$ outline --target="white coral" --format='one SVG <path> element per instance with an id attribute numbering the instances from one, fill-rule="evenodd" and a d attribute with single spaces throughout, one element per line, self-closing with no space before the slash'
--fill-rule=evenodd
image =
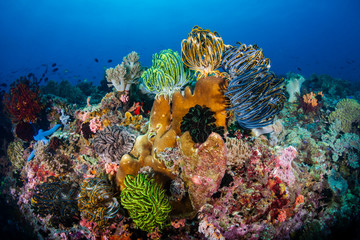
<path id="1" fill-rule="evenodd" d="M 290 95 L 288 101 L 289 102 L 295 102 L 297 99 L 296 94 L 300 94 L 300 90 L 302 85 L 305 80 L 306 79 L 302 76 L 298 74 L 290 74 L 288 77 L 286 86 L 286 90 L 289 94 Z"/>
<path id="2" fill-rule="evenodd" d="M 110 68 L 106 70 L 106 77 L 108 82 L 109 82 L 108 86 L 110 87 L 113 86 L 116 90 L 121 92 L 128 91 L 133 83 L 138 79 L 140 78 L 142 72 L 141 67 L 139 60 L 139 56 L 136 52 L 132 52 L 127 55 L 127 56 L 123 58 L 123 62 L 119 65 L 119 64 L 114 68 Z"/>

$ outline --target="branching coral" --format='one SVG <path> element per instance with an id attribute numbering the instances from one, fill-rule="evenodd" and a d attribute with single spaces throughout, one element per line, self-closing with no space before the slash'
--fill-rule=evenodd
<path id="1" fill-rule="evenodd" d="M 342 100 L 338 102 L 336 106 L 336 110 L 329 115 L 329 122 L 334 122 L 338 118 L 341 122 L 341 130 L 345 132 L 350 132 L 352 127 L 352 123 L 359 122 L 360 116 L 360 104 L 354 99 L 342 99 Z"/>
<path id="2" fill-rule="evenodd" d="M 46 217 L 47 215 L 51 215 L 50 222 L 55 226 L 60 223 L 67 227 L 71 226 L 78 218 L 79 214 L 77 204 L 77 199 L 78 185 L 64 180 L 60 178 L 49 177 L 45 183 L 37 185 L 34 191 L 34 195 L 31 201 L 34 211 L 42 217 Z"/>
<path id="3" fill-rule="evenodd" d="M 113 86 L 116 90 L 117 91 L 123 92 L 125 91 L 129 91 L 130 89 L 131 84 L 135 83 L 137 79 L 139 79 L 141 75 L 142 71 L 141 66 L 139 60 L 139 54 L 133 51 L 123 58 L 123 62 L 119 65 L 118 65 L 114 68 L 110 68 L 106 70 L 106 76 L 108 83 L 109 81 L 108 87 Z"/>
<path id="4" fill-rule="evenodd" d="M 148 90 L 159 95 L 163 94 L 171 97 L 174 92 L 179 91 L 183 87 L 192 79 L 192 75 L 190 71 L 184 65 L 178 53 L 169 49 L 161 51 L 159 55 L 154 53 L 152 61 L 152 67 L 148 69 L 142 74 L 143 82 Z"/>
<path id="5" fill-rule="evenodd" d="M 123 155 L 131 151 L 135 141 L 136 136 L 126 131 L 124 127 L 118 126 L 112 126 L 108 127 L 102 131 L 98 132 L 96 136 L 93 141 L 94 148 L 97 154 L 108 162 L 112 162 L 119 161 Z"/>
<path id="6" fill-rule="evenodd" d="M 124 208 L 128 210 L 130 216 L 138 228 L 144 231 L 151 232 L 155 231 L 155 229 L 161 230 L 165 227 L 170 224 L 169 214 L 171 210 L 171 207 L 169 203 L 169 199 L 165 192 L 161 187 L 161 185 L 154 182 L 154 179 L 150 179 L 144 174 L 138 174 L 137 176 L 127 175 L 125 179 L 125 189 L 122 190 L 121 195 L 121 202 Z"/>
<path id="7" fill-rule="evenodd" d="M 18 121 L 33 122 L 37 119 L 40 112 L 43 107 L 40 101 L 39 92 L 38 90 L 33 90 L 29 83 L 25 81 L 19 81 L 16 85 L 12 86 L 9 95 L 7 92 L 4 96 L 4 103 L 6 112 L 15 120 Z"/>
<path id="8" fill-rule="evenodd" d="M 251 45 L 239 44 L 239 46 L 230 48 L 224 53 L 223 60 L 223 68 L 228 72 L 231 77 L 228 87 L 228 91 L 224 94 L 231 100 L 232 107 L 228 110 L 234 110 L 236 119 L 240 126 L 248 129 L 265 127 L 272 124 L 274 117 L 283 107 L 286 99 L 282 88 L 283 80 L 276 77 L 273 73 L 269 72 L 270 64 L 270 60 L 264 58 L 262 51 L 255 45 Z"/>
<path id="9" fill-rule="evenodd" d="M 323 96 L 322 92 L 320 92 L 316 95 L 315 93 L 311 92 L 307 94 L 304 94 L 300 99 L 300 103 L 299 108 L 302 108 L 305 114 L 306 113 L 317 113 L 323 105 L 321 101 Z"/>
<path id="10" fill-rule="evenodd" d="M 100 226 L 104 226 L 111 219 L 115 217 L 119 210 L 120 206 L 117 200 L 114 196 L 111 186 L 101 179 L 95 178 L 90 178 L 83 180 L 80 184 L 80 192 L 78 198 L 78 206 L 80 210 L 82 215 L 90 221 L 96 222 Z"/>
<path id="11" fill-rule="evenodd" d="M 222 55 L 225 50 L 226 46 L 224 44 L 222 39 L 217 32 L 212 32 L 209 30 L 200 28 L 199 26 L 194 26 L 187 39 L 184 39 L 181 44 L 181 56 L 184 63 L 189 69 L 194 70 L 199 73 L 197 77 L 199 79 L 207 76 L 213 73 L 216 69 L 220 67 L 222 59 Z"/>
<path id="12" fill-rule="evenodd" d="M 194 107 L 190 108 L 188 113 L 183 117 L 180 128 L 183 133 L 189 131 L 193 141 L 196 143 L 201 143 L 205 142 L 209 135 L 213 132 L 223 135 L 224 133 L 224 127 L 220 126 L 216 126 L 215 122 L 214 113 L 207 107 L 202 107 L 199 105 L 195 105 Z"/>

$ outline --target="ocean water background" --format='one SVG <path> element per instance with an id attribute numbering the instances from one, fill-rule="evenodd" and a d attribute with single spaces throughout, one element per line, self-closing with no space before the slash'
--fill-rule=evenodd
<path id="1" fill-rule="evenodd" d="M 56 62 L 59 70 L 55 72 L 48 71 L 49 79 L 58 81 L 65 79 L 75 83 L 79 81 L 92 81 L 97 84 L 104 78 L 104 69 L 122 62 L 122 58 L 132 51 L 139 52 L 142 66 L 150 66 L 152 54 L 170 48 L 179 52 L 182 40 L 186 38 L 194 25 L 219 33 L 226 44 L 234 45 L 238 41 L 248 44 L 258 44 L 264 51 L 265 57 L 270 58 L 272 62 L 272 70 L 277 74 L 285 74 L 291 71 L 299 73 L 307 77 L 313 73 L 330 75 L 334 77 L 355 82 L 360 80 L 360 0 L 318 0 L 312 1 L 288 0 L 259 0 L 243 1 L 235 0 L 223 2 L 214 0 L 200 1 L 187 0 L 177 1 L 163 1 L 79 0 L 1 0 L 0 5 L 0 83 L 10 83 L 20 76 L 33 72 L 39 77 L 47 67 Z M 112 62 L 108 63 L 109 58 Z"/>

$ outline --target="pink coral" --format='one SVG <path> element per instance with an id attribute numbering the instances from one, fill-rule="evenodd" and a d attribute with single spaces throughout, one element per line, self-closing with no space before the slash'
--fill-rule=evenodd
<path id="1" fill-rule="evenodd" d="M 106 163 L 105 166 L 106 173 L 109 174 L 114 175 L 117 171 L 119 167 L 119 164 L 113 163 Z"/>
<path id="2" fill-rule="evenodd" d="M 94 133 L 95 133 L 99 130 L 102 130 L 103 127 L 101 122 L 99 118 L 100 117 L 96 117 L 90 120 L 90 126 L 89 124 L 90 130 Z"/>
<path id="3" fill-rule="evenodd" d="M 293 147 L 291 146 L 287 148 L 281 151 L 280 150 L 280 155 L 277 156 L 276 161 L 276 166 L 271 174 L 275 177 L 277 177 L 281 180 L 289 185 L 289 186 L 293 186 L 293 185 L 295 181 L 295 177 L 293 169 L 291 164 L 297 155 L 297 150 Z"/>

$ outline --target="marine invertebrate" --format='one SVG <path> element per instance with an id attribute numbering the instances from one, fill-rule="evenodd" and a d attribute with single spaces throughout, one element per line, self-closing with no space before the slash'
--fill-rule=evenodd
<path id="1" fill-rule="evenodd" d="M 34 126 L 31 123 L 27 122 L 21 121 L 16 125 L 15 130 L 16 136 L 25 141 L 30 142 L 28 141 L 34 140 L 35 130 Z"/>
<path id="2" fill-rule="evenodd" d="M 297 95 L 301 94 L 300 93 L 301 87 L 303 83 L 304 81 L 305 83 L 305 78 L 299 74 L 293 73 L 291 73 L 287 75 L 286 84 L 286 91 L 288 92 L 289 96 L 288 102 L 293 103 L 291 102 L 295 102 L 297 99 Z"/>
<path id="3" fill-rule="evenodd" d="M 101 158 L 108 162 L 114 162 L 119 160 L 126 153 L 130 152 L 135 142 L 136 136 L 126 131 L 124 127 L 120 126 L 113 126 L 105 128 L 103 131 L 98 132 L 97 136 L 93 139 L 93 145 L 96 152 Z"/>
<path id="4" fill-rule="evenodd" d="M 354 123 L 359 122 L 360 116 L 360 104 L 354 99 L 342 99 L 342 100 L 338 102 L 336 106 L 336 110 L 329 114 L 329 122 L 334 122 L 338 118 L 341 122 L 341 130 L 344 132 L 350 132 L 352 127 L 353 122 Z"/>
<path id="5" fill-rule="evenodd" d="M 100 226 L 104 226 L 111 219 L 115 217 L 119 210 L 120 206 L 117 200 L 114 196 L 111 186 L 101 179 L 95 178 L 89 178 L 80 182 L 80 191 L 78 197 L 78 206 L 80 211 L 82 215 L 90 221 L 96 222 Z"/>
<path id="6" fill-rule="evenodd" d="M 181 177 L 187 186 L 191 203 L 195 211 L 199 210 L 203 205 L 209 201 L 211 197 L 218 189 L 226 169 L 226 149 L 225 144 L 221 136 L 214 132 L 210 134 L 206 141 L 197 148 L 196 149 L 188 138 L 191 138 L 189 132 L 185 132 L 180 138 L 180 146 L 184 156 Z"/>
<path id="7" fill-rule="evenodd" d="M 109 83 L 108 85 L 109 87 L 113 86 L 116 90 L 117 91 L 122 92 L 129 91 L 132 84 L 136 82 L 140 77 L 142 72 L 141 66 L 139 60 L 139 54 L 133 51 L 123 58 L 123 62 L 119 65 L 118 65 L 114 68 L 110 68 L 106 70 L 106 78 Z"/>
<path id="8" fill-rule="evenodd" d="M 282 85 L 284 80 L 277 78 L 274 74 L 269 71 L 270 65 L 270 60 L 263 57 L 262 49 L 255 45 L 248 45 L 240 44 L 229 49 L 224 53 L 223 60 L 223 68 L 227 71 L 231 78 L 225 95 L 229 98 L 232 106 L 227 110 L 234 110 L 235 117 L 240 126 L 248 129 L 265 127 L 272 124 L 275 115 L 283 108 L 285 100 L 285 96 L 283 92 Z"/>
<path id="9" fill-rule="evenodd" d="M 24 150 L 23 145 L 21 141 L 15 141 L 10 143 L 7 149 L 7 155 L 9 159 L 11 162 L 12 168 L 14 172 L 18 172 L 21 170 L 25 163 L 25 158 L 24 160 L 23 154 Z"/>
<path id="10" fill-rule="evenodd" d="M 183 96 L 181 92 L 175 92 L 173 96 L 172 104 L 171 106 L 170 101 L 163 96 L 155 99 L 151 113 L 148 130 L 146 134 L 137 137 L 136 141 L 133 148 L 129 154 L 125 154 L 121 159 L 119 169 L 117 173 L 116 180 L 121 189 L 125 187 L 123 182 L 127 174 L 136 175 L 141 167 L 146 166 L 150 166 L 155 171 L 155 175 L 165 176 L 171 179 L 176 177 L 172 172 L 158 156 L 158 153 L 164 152 L 166 148 L 175 148 L 177 136 L 183 135 L 180 129 L 182 119 L 190 109 L 196 105 L 209 107 L 211 111 L 215 113 L 216 125 L 226 127 L 226 102 L 220 86 L 224 83 L 224 79 L 211 76 L 205 78 L 199 79 L 196 83 L 194 92 L 191 91 L 189 87 L 185 88 Z M 195 144 L 189 136 L 189 145 Z"/>
<path id="11" fill-rule="evenodd" d="M 99 130 L 102 130 L 103 128 L 101 120 L 100 121 L 99 117 L 95 117 L 91 119 L 90 122 L 89 126 L 91 131 L 94 133 L 95 133 Z"/>
<path id="12" fill-rule="evenodd" d="M 184 63 L 189 69 L 194 70 L 198 73 L 197 79 L 208 76 L 213 73 L 219 74 L 215 70 L 221 66 L 222 56 L 226 48 L 220 35 L 216 32 L 211 32 L 210 30 L 204 29 L 198 26 L 194 26 L 187 39 L 184 39 L 181 43 L 181 57 Z"/>
<path id="13" fill-rule="evenodd" d="M 170 49 L 166 50 L 162 50 L 159 55 L 155 53 L 152 60 L 152 67 L 143 72 L 142 76 L 144 84 L 149 91 L 159 95 L 163 94 L 167 96 L 171 97 L 174 92 L 178 91 L 188 83 L 192 78 L 192 74 L 189 69 L 185 67 L 178 53 Z"/>
<path id="14" fill-rule="evenodd" d="M 74 183 L 65 180 L 61 178 L 52 177 L 48 177 L 46 182 L 41 184 L 37 185 L 34 190 L 34 194 L 31 200 L 32 207 L 35 213 L 39 214 L 42 217 L 46 217 L 47 215 L 51 215 L 50 222 L 55 226 L 60 223 L 67 227 L 71 226 L 79 217 L 79 213 L 77 205 L 77 201 L 78 185 Z"/>
<path id="15" fill-rule="evenodd" d="M 152 232 L 156 229 L 161 230 L 170 224 L 170 219 L 169 214 L 171 210 L 171 207 L 169 203 L 169 199 L 162 188 L 160 184 L 155 183 L 154 179 L 150 179 L 144 174 L 138 174 L 137 176 L 127 175 L 125 179 L 125 187 L 121 193 L 121 202 L 124 208 L 128 210 L 130 216 L 138 228 L 144 231 Z"/>
<path id="16" fill-rule="evenodd" d="M 291 165 L 293 160 L 294 160 L 297 155 L 297 150 L 293 147 L 291 146 L 279 152 L 279 154 L 276 159 L 276 165 L 272 173 L 274 177 L 277 177 L 284 182 L 289 186 L 293 186 L 295 182 L 296 179 L 292 165 Z"/>
<path id="17" fill-rule="evenodd" d="M 49 140 L 46 138 L 51 135 L 59 129 L 61 125 L 60 124 L 56 124 L 49 130 L 45 131 L 41 129 L 40 129 L 34 137 L 34 140 L 38 142 L 42 141 L 44 144 L 48 144 Z M 28 161 L 30 161 L 35 155 L 35 150 L 33 150 L 30 154 L 27 160 Z"/>
<path id="18" fill-rule="evenodd" d="M 321 101 L 323 96 L 322 92 L 320 92 L 316 95 L 315 93 L 311 92 L 307 94 L 304 94 L 300 99 L 299 109 L 300 108 L 302 108 L 305 113 L 315 113 L 319 111 L 322 106 L 322 105 Z"/>
<path id="19" fill-rule="evenodd" d="M 224 133 L 224 126 L 216 126 L 215 122 L 214 113 L 206 106 L 202 107 L 199 105 L 195 105 L 194 107 L 190 108 L 188 113 L 183 117 L 180 128 L 182 133 L 189 131 L 193 141 L 196 143 L 201 143 L 205 142 L 209 135 L 213 132 L 223 135 Z"/>
<path id="20" fill-rule="evenodd" d="M 18 81 L 15 85 L 10 88 L 10 93 L 5 93 L 3 102 L 5 106 L 5 111 L 10 115 L 12 119 L 17 121 L 34 122 L 37 118 L 40 112 L 43 107 L 40 100 L 39 91 L 32 86 L 26 81 Z"/>

